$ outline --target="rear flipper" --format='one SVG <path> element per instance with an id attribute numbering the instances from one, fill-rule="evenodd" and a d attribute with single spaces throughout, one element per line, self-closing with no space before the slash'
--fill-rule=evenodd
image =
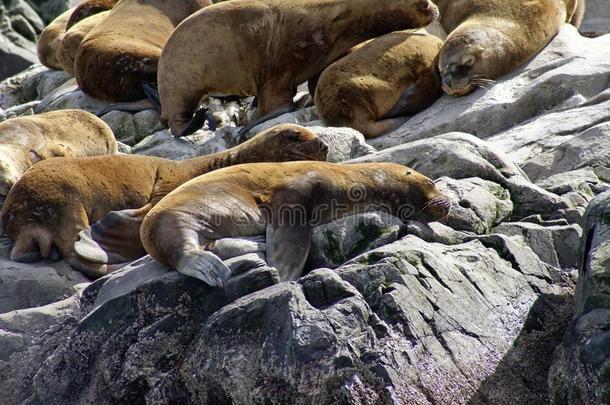
<path id="1" fill-rule="evenodd" d="M 267 266 L 265 259 L 265 255 L 260 252 L 256 253 L 251 253 L 229 259 L 224 262 L 231 271 L 232 276 L 238 275 L 255 268 L 258 268 Z"/>
<path id="2" fill-rule="evenodd" d="M 266 234 L 266 255 L 268 265 L 277 269 L 281 281 L 292 281 L 296 280 L 302 275 L 309 253 L 311 237 L 311 229 L 309 225 L 299 224 L 290 224 L 275 226 L 268 224 Z"/>
<path id="3" fill-rule="evenodd" d="M 156 83 L 148 82 L 141 83 L 143 93 L 145 94 L 146 98 L 157 112 L 161 113 L 161 104 L 158 87 Z"/>
<path id="4" fill-rule="evenodd" d="M 224 285 L 231 276 L 231 270 L 219 257 L 212 253 L 201 249 L 191 249 L 180 253 L 181 255 L 175 267 L 177 271 L 188 276 L 196 278 L 213 287 L 219 287 Z"/>
<path id="5" fill-rule="evenodd" d="M 30 263 L 45 259 L 59 260 L 60 256 L 58 251 L 53 246 L 52 235 L 46 230 L 42 228 L 37 228 L 35 229 L 23 230 L 17 239 L 10 253 L 10 260 L 25 263 Z"/>
<path id="6" fill-rule="evenodd" d="M 206 250 L 207 250 L 215 254 L 220 258 L 224 260 L 253 253 L 264 252 L 266 248 L 265 245 L 265 237 L 261 235 L 261 236 L 237 238 L 226 238 L 215 240 L 206 245 Z"/>
<path id="7" fill-rule="evenodd" d="M 132 261 L 147 254 L 140 239 L 140 228 L 142 220 L 152 207 L 148 204 L 141 208 L 118 211 L 112 211 L 89 228 L 79 232 L 79 238 L 74 245 L 74 250 L 81 259 L 95 263 L 104 264 L 117 264 Z"/>
<path id="8" fill-rule="evenodd" d="M 176 137 L 182 137 L 193 134 L 198 130 L 202 128 L 206 121 L 208 122 L 208 127 L 211 131 L 215 131 L 217 127 L 217 122 L 213 114 L 209 113 L 207 108 L 198 108 L 195 112 L 192 118 L 188 124 L 178 135 L 173 135 Z"/>

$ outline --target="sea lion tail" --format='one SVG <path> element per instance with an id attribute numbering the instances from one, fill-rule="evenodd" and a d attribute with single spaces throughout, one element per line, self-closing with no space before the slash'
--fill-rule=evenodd
<path id="1" fill-rule="evenodd" d="M 192 119 L 184 129 L 175 137 L 179 137 L 178 138 L 193 134 L 193 133 L 202 128 L 206 121 L 208 122 L 208 127 L 211 131 L 215 131 L 217 127 L 217 122 L 213 114 L 209 113 L 207 108 L 200 108 L 195 111 Z"/>
<path id="2" fill-rule="evenodd" d="M 25 263 L 29 263 L 45 259 L 58 259 L 56 249 L 53 249 L 53 239 L 51 234 L 48 230 L 38 227 L 36 229 L 23 232 L 16 238 L 15 243 L 10 253 L 10 259 L 13 261 Z"/>
<path id="3" fill-rule="evenodd" d="M 212 253 L 201 249 L 194 249 L 183 252 L 176 266 L 176 270 L 181 273 L 198 279 L 213 287 L 219 287 L 224 285 L 231 276 L 231 270 L 219 257 Z"/>

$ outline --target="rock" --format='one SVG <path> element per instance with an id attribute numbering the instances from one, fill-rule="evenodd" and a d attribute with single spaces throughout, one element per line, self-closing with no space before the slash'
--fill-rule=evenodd
<path id="1" fill-rule="evenodd" d="M 145 138 L 132 148 L 132 153 L 166 158 L 174 160 L 183 160 L 224 150 L 222 146 L 216 144 L 213 146 L 205 141 L 212 139 L 214 134 L 208 131 L 201 130 L 190 136 L 180 138 L 176 138 L 171 135 L 168 130 L 163 130 L 155 133 Z"/>
<path id="2" fill-rule="evenodd" d="M 585 168 L 590 168 L 594 169 L 600 167 L 610 168 L 610 123 L 606 122 L 592 127 L 578 134 L 556 147 L 542 153 L 522 165 L 524 169 L 532 179 L 536 180 L 540 178 Z"/>
<path id="3" fill-rule="evenodd" d="M 353 215 L 339 219 L 327 224 L 317 226 L 313 229 L 310 252 L 306 268 L 313 269 L 324 267 L 335 268 L 352 258 L 371 249 L 393 242 L 399 238 L 402 232 L 403 224 L 400 219 L 384 212 L 380 211 Z"/>
<path id="4" fill-rule="evenodd" d="M 496 183 L 509 191 L 514 207 L 513 215 L 518 218 L 543 213 L 546 217 L 551 216 L 559 210 L 570 208 L 569 202 L 531 183 L 521 169 L 506 155 L 489 143 L 469 134 L 459 133 L 448 133 L 427 139 L 410 142 L 355 159 L 350 160 L 346 163 L 371 162 L 392 162 L 405 165 L 414 169 L 433 179 L 437 179 L 443 176 L 459 179 L 475 177 Z"/>
<path id="5" fill-rule="evenodd" d="M 584 20 L 579 30 L 582 34 L 591 37 L 601 36 L 610 32 L 610 11 L 607 2 L 604 0 L 586 0 L 586 8 Z"/>
<path id="6" fill-rule="evenodd" d="M 283 114 L 273 119 L 268 120 L 256 126 L 249 130 L 246 136 L 250 137 L 276 125 L 284 123 L 293 123 L 305 126 L 324 126 L 318 115 L 314 107 L 308 107 L 297 111 Z"/>
<path id="7" fill-rule="evenodd" d="M 577 268 L 578 264 L 578 247 L 580 239 L 582 235 L 582 230 L 580 226 L 575 224 L 569 225 L 543 226 L 531 223 L 511 223 L 505 222 L 494 228 L 492 232 L 512 236 L 517 236 L 522 238 L 525 244 L 531 248 L 540 258 L 544 262 L 552 266 L 564 269 Z"/>
<path id="8" fill-rule="evenodd" d="M 45 23 L 49 23 L 58 16 L 65 11 L 71 7 L 75 6 L 80 2 L 77 0 L 27 0 L 28 4 L 31 5 L 38 15 L 43 19 Z"/>
<path id="9" fill-rule="evenodd" d="M 567 331 L 563 341 L 555 353 L 553 366 L 549 376 L 549 383 L 554 403 L 559 404 L 581 403 L 586 404 L 600 404 L 610 402 L 610 191 L 595 198 L 586 210 L 583 237 L 580 246 L 578 283 L 575 298 L 575 309 L 574 319 Z"/>
<path id="10" fill-rule="evenodd" d="M 610 186 L 599 178 L 593 170 L 589 169 L 583 169 L 557 174 L 538 181 L 536 184 L 548 191 L 568 198 L 573 201 L 573 206 L 586 207 L 590 200 L 599 194 L 607 190 Z"/>
<path id="11" fill-rule="evenodd" d="M 446 177 L 442 177 L 436 181 L 437 188 L 451 199 L 452 207 L 445 223 L 455 230 L 472 232 L 478 234 L 488 233 L 491 228 L 511 215 L 513 207 L 508 191 L 495 183 L 477 178 L 472 178 L 460 180 L 456 180 Z"/>
<path id="12" fill-rule="evenodd" d="M 150 135 L 163 130 L 160 120 L 160 116 L 155 110 L 146 110 L 133 114 L 122 111 L 114 110 L 109 112 L 101 117 L 108 125 L 112 129 L 116 139 L 130 145 L 134 145 Z"/>
<path id="13" fill-rule="evenodd" d="M 31 265 L 0 259 L 0 314 L 15 310 L 41 306 L 67 298 L 76 292 L 75 285 L 89 281 L 79 273 L 67 268 L 60 270 L 54 268 L 43 262 Z"/>
<path id="14" fill-rule="evenodd" d="M 375 149 L 366 143 L 364 136 L 359 132 L 350 128 L 343 128 L 312 126 L 308 128 L 318 135 L 325 144 L 329 147 L 329 151 L 327 161 L 337 163 L 367 155 L 375 152 Z"/>

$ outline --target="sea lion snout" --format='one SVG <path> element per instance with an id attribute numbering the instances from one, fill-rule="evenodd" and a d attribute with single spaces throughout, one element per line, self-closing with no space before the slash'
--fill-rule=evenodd
<path id="1" fill-rule="evenodd" d="M 451 201 L 448 196 L 441 194 L 430 200 L 422 210 L 426 219 L 430 221 L 437 221 L 441 222 L 445 220 L 449 214 L 452 205 Z"/>

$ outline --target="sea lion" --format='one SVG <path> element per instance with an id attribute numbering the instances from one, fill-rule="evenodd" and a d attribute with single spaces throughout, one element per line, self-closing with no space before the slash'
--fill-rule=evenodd
<path id="1" fill-rule="evenodd" d="M 157 0 L 122 0 L 114 6 L 105 20 L 90 31 L 81 44 L 75 57 L 74 70 L 75 76 L 80 87 L 86 94 L 107 101 L 116 102 L 135 101 L 145 98 L 142 83 L 155 83 L 157 79 L 157 63 L 164 45 L 177 24 L 194 12 L 210 4 L 210 0 L 183 0 L 179 1 Z M 186 81 L 184 76 L 180 81 Z"/>
<path id="2" fill-rule="evenodd" d="M 74 77 L 74 60 L 81 43 L 89 32 L 104 20 L 110 13 L 110 11 L 103 11 L 84 19 L 75 24 L 66 31 L 61 40 L 57 52 L 57 58 L 58 62 L 64 71 Z"/>
<path id="3" fill-rule="evenodd" d="M 60 70 L 63 68 L 57 59 L 56 54 L 66 30 L 67 24 L 75 8 L 71 8 L 54 19 L 42 32 L 37 43 L 37 55 L 41 64 L 51 69 Z"/>
<path id="4" fill-rule="evenodd" d="M 441 88 L 435 77 L 435 61 L 443 43 L 438 37 L 429 34 L 401 31 L 384 35 L 367 43 L 326 68 L 319 79 L 315 94 L 315 106 L 323 121 L 329 126 L 346 126 L 358 130 L 368 138 L 377 137 L 398 127 L 408 119 L 406 116 L 414 114 L 428 107 L 441 95 Z"/>
<path id="5" fill-rule="evenodd" d="M 117 145 L 112 131 L 105 122 L 89 112 L 78 110 L 61 110 L 36 115 L 13 118 L 0 123 L 0 195 L 7 195 L 10 189 L 29 167 L 35 163 L 47 158 L 64 156 L 68 157 L 104 155 L 117 153 Z"/>
<path id="6" fill-rule="evenodd" d="M 260 161 L 325 160 L 328 148 L 312 131 L 294 124 L 283 124 L 265 131 L 236 147 L 223 152 L 182 161 L 174 161 L 155 157 L 132 155 L 103 156 L 91 158 L 54 159 L 41 162 L 30 169 L 11 190 L 2 209 L 3 228 L 15 243 L 11 253 L 11 260 L 28 261 L 51 257 L 53 247 L 73 266 L 92 278 L 100 277 L 109 270 L 104 262 L 119 263 L 145 255 L 139 239 L 140 220 L 158 201 L 175 188 L 194 177 L 222 167 L 240 163 Z M 94 262 L 79 256 L 74 247 L 80 233 L 91 225 L 95 224 L 80 245 L 85 255 L 93 255 Z"/>
<path id="7" fill-rule="evenodd" d="M 459 96 L 468 94 L 478 87 L 484 87 L 503 75 L 507 74 L 533 57 L 556 35 L 567 17 L 565 4 L 560 0 L 439 0 L 437 4 L 441 13 L 441 23 L 449 35 L 439 55 L 438 69 L 441 77 L 443 90 L 450 95 Z"/>
<path id="8" fill-rule="evenodd" d="M 163 50 L 159 63 L 158 84 L 163 120 L 168 124 L 173 136 L 182 136 L 197 129 L 190 123 L 201 99 L 208 95 L 257 96 L 257 114 L 259 118 L 267 117 L 275 111 L 291 108 L 297 86 L 317 74 L 352 47 L 366 40 L 392 31 L 425 26 L 438 16 L 438 10 L 430 0 L 421 0 L 235 0 L 215 4 L 199 11 L 183 21 L 172 34 Z"/>
<path id="9" fill-rule="evenodd" d="M 74 8 L 66 25 L 66 30 L 68 30 L 73 26 L 83 20 L 87 18 L 102 12 L 110 10 L 117 4 L 119 0 L 88 0 L 84 1 Z"/>
<path id="10" fill-rule="evenodd" d="M 563 0 L 566 5 L 566 10 L 567 16 L 566 21 L 573 25 L 577 28 L 579 28 L 583 21 L 586 8 L 585 0 Z"/>
<path id="11" fill-rule="evenodd" d="M 265 235 L 267 265 L 277 268 L 281 281 L 297 279 L 301 274 L 308 256 L 312 227 L 332 221 L 343 216 L 375 209 L 382 209 L 403 219 L 426 221 L 443 220 L 448 214 L 451 204 L 449 199 L 437 190 L 433 181 L 411 169 L 394 163 L 337 164 L 322 162 L 290 162 L 281 164 L 257 163 L 241 165 L 223 169 L 196 178 L 175 189 L 150 210 L 142 222 L 141 238 L 146 251 L 157 261 L 182 273 L 202 280 L 211 286 L 221 286 L 230 276 L 230 270 L 222 261 L 224 250 L 217 242 L 226 238 L 249 238 Z"/>

